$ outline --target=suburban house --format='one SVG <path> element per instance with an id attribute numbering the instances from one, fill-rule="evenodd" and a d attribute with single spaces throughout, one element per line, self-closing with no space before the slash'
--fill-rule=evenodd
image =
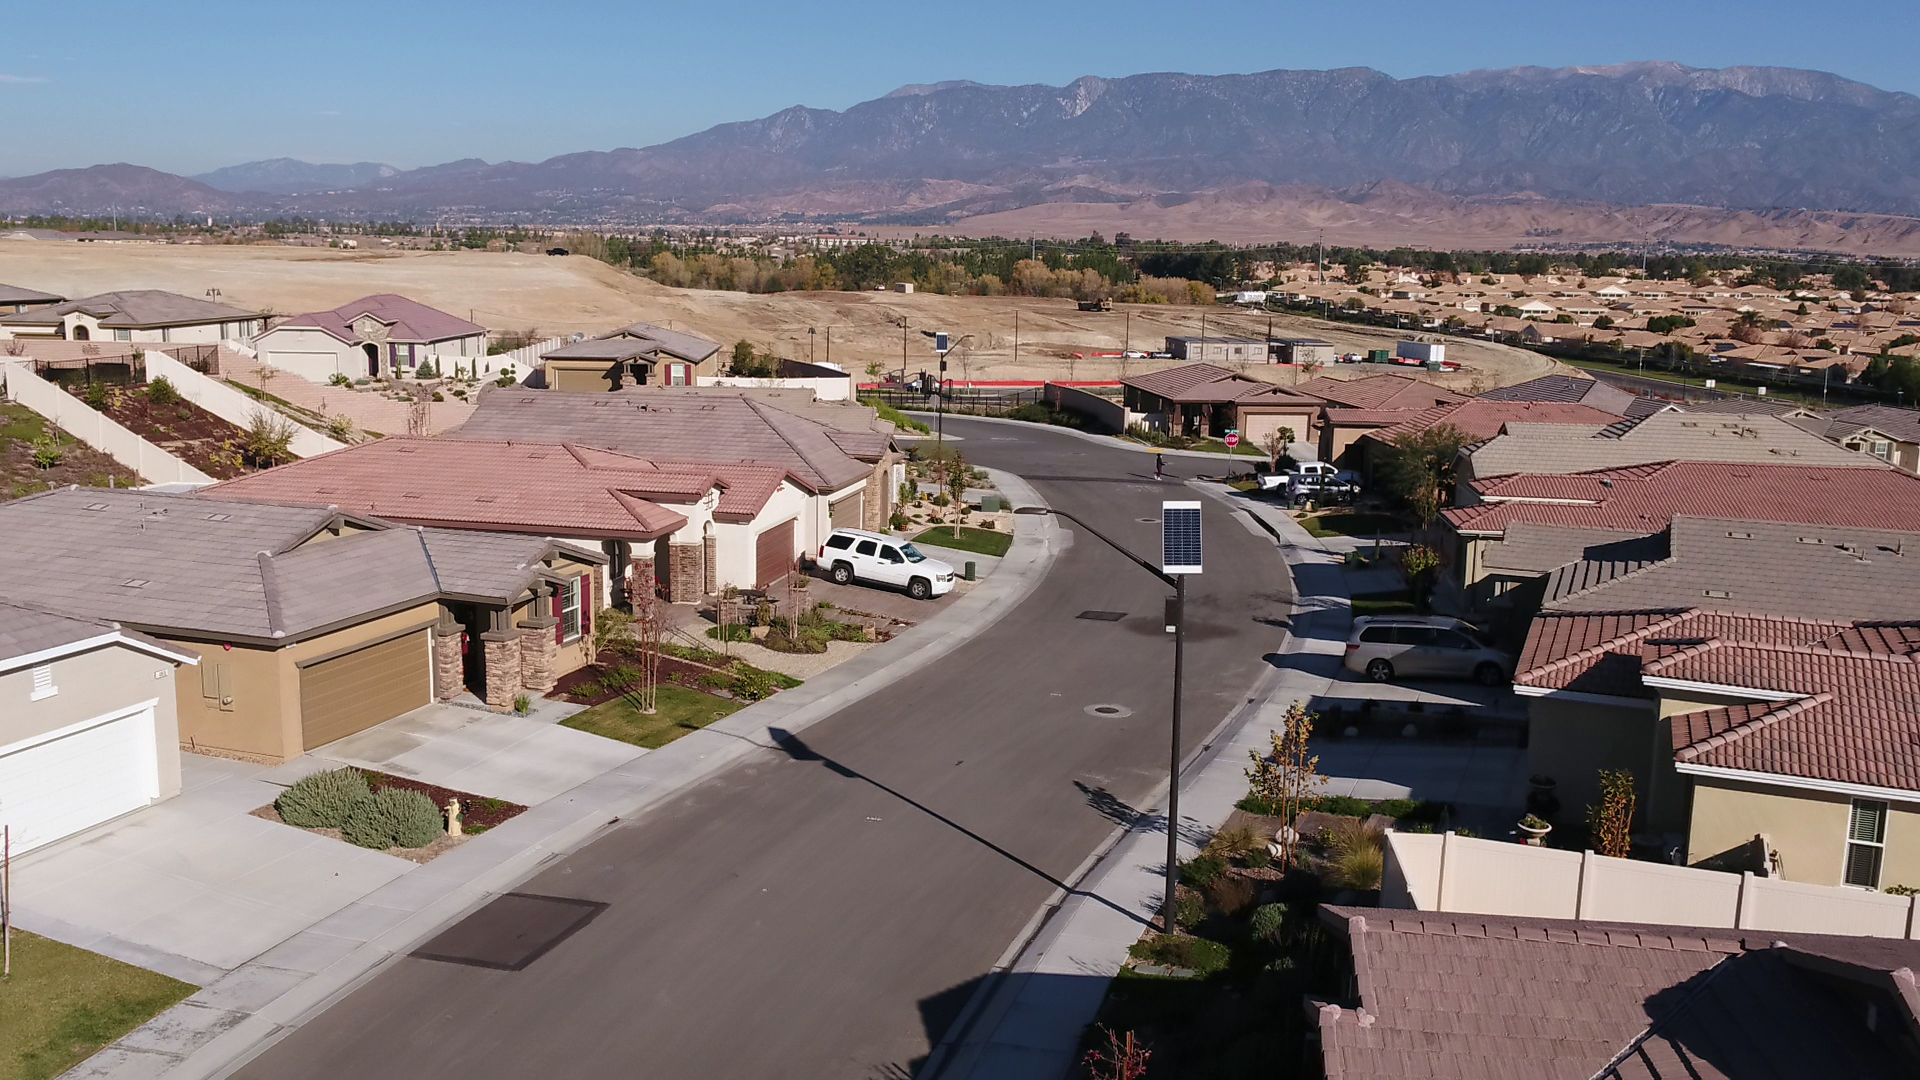
<path id="1" fill-rule="evenodd" d="M 0 604 L 0 823 L 9 827 L 15 856 L 178 793 L 181 785 L 176 698 L 176 669 L 198 663 L 196 654 L 110 623 L 9 604 Z"/>
<path id="2" fill-rule="evenodd" d="M 391 436 L 231 480 L 204 490 L 211 497 L 286 504 L 328 506 L 393 521 L 445 529 L 525 533 L 552 538 L 569 549 L 600 551 L 609 568 L 594 584 L 595 606 L 626 605 L 630 589 L 654 589 L 672 600 L 690 603 L 723 587 L 764 588 L 786 577 L 794 568 L 801 520 L 815 513 L 814 497 L 782 466 L 661 462 L 573 444 L 436 439 Z M 578 597 L 566 590 L 561 606 L 578 606 Z"/>
<path id="3" fill-rule="evenodd" d="M 1354 459 L 1347 453 L 1356 441 L 1372 431 L 1404 422 L 1420 411 L 1468 400 L 1466 396 L 1448 391 L 1428 381 L 1395 374 L 1382 374 L 1349 380 L 1320 376 L 1289 387 L 1290 392 L 1319 400 L 1323 404 L 1316 429 L 1320 461 L 1348 464 Z"/>
<path id="4" fill-rule="evenodd" d="M 137 290 L 105 293 L 81 299 L 41 305 L 0 316 L 0 339 L 25 339 L 44 338 L 145 343 L 206 344 L 246 341 L 265 324 L 265 315 L 224 304 L 157 290 Z"/>
<path id="5" fill-rule="evenodd" d="M 1615 415 L 1585 404 L 1523 400 L 1493 400 L 1477 398 L 1416 411 L 1397 423 L 1368 430 L 1356 440 L 1351 449 L 1354 466 L 1371 475 L 1379 454 L 1399 438 L 1442 426 L 1451 427 L 1467 437 L 1474 446 L 1500 434 L 1510 424 L 1581 426 L 1590 433 L 1618 420 Z"/>
<path id="6" fill-rule="evenodd" d="M 1830 440 L 1849 450 L 1870 455 L 1910 473 L 1920 474 L 1920 412 L 1881 405 L 1863 405 L 1827 413 L 1806 415 L 1788 420 L 1796 426 Z"/>
<path id="7" fill-rule="evenodd" d="M 1676 407 L 1671 403 L 1655 398 L 1639 396 L 1611 384 L 1595 379 L 1563 374 L 1553 374 L 1479 394 L 1476 400 L 1516 402 L 1552 402 L 1585 405 L 1622 417 L 1636 418 Z"/>
<path id="8" fill-rule="evenodd" d="M 1920 1073 L 1920 997 L 1914 993 L 1912 971 L 1920 962 L 1920 941 L 1598 921 L 1323 906 L 1318 917 L 1345 944 L 1347 992 L 1337 1001 L 1307 1000 L 1308 1020 L 1327 1080 L 1431 1080 L 1538 1077 L 1621 1080 L 1827 1076 L 1891 1080 Z"/>
<path id="9" fill-rule="evenodd" d="M 732 542 L 723 550 L 716 535 L 712 556 L 726 567 L 727 582 L 760 583 L 762 551 L 771 571 L 777 549 L 785 549 L 787 565 L 804 553 L 816 551 L 835 527 L 883 528 L 893 514 L 895 496 L 904 480 L 904 457 L 894 450 L 891 435 L 871 429 L 869 410 L 841 403 L 795 402 L 807 415 L 768 403 L 760 391 L 650 387 L 590 395 L 499 389 L 483 396 L 470 420 L 446 437 L 464 442 L 565 444 L 602 449 L 630 459 L 684 466 L 753 466 L 784 478 L 806 496 L 804 509 L 784 517 L 785 497 L 774 500 L 775 510 L 757 509 L 745 525 L 756 532 L 751 576 Z M 669 541 L 669 562 L 654 569 L 667 582 L 673 602 L 692 602 L 721 579 L 719 566 L 709 573 L 708 545 L 687 535 L 684 542 Z M 810 417 L 828 414 L 847 417 L 846 427 L 830 427 Z"/>
<path id="10" fill-rule="evenodd" d="M 57 295 L 0 283 L 0 313 L 20 313 L 35 308 L 61 303 L 66 299 Z"/>
<path id="11" fill-rule="evenodd" d="M 1764 835 L 1772 867 L 1738 866 L 1815 884 L 1868 887 L 1920 882 L 1920 679 L 1920 624 L 1912 621 L 1920 569 L 1899 552 L 1920 544 L 1920 532 L 1678 516 L 1664 537 L 1666 551 L 1643 550 L 1630 559 L 1605 550 L 1554 571 L 1516 672 L 1515 690 L 1530 701 L 1529 761 L 1534 773 L 1555 777 L 1565 806 L 1577 811 L 1594 798 L 1596 768 L 1627 769 L 1640 784 L 1640 823 L 1648 833 L 1673 836 L 1691 864 L 1722 865 Z"/>
<path id="12" fill-rule="evenodd" d="M 1269 434 L 1282 428 L 1292 428 L 1295 443 L 1311 447 L 1322 402 L 1211 364 L 1194 364 L 1123 378 L 1123 400 L 1129 427 L 1136 423 L 1156 432 L 1194 437 L 1221 437 L 1233 429 L 1252 447 L 1261 447 Z"/>
<path id="13" fill-rule="evenodd" d="M 608 334 L 567 344 L 542 354 L 543 388 L 565 392 L 596 392 L 618 390 L 627 386 L 697 386 L 699 377 L 719 376 L 719 344 L 706 338 L 645 323 L 635 323 Z"/>
<path id="14" fill-rule="evenodd" d="M 1442 511 L 1443 549 L 1451 568 L 1446 585 L 1465 591 L 1469 603 L 1479 604 L 1553 568 L 1516 565 L 1509 552 L 1494 553 L 1491 561 L 1502 564 L 1499 575 L 1489 566 L 1490 549 L 1504 541 L 1510 526 L 1524 523 L 1589 534 L 1587 543 L 1600 544 L 1662 532 L 1676 515 L 1697 515 L 1815 526 L 1901 530 L 1920 530 L 1920 480 L 1885 467 L 1851 468 L 1806 464 L 1667 461 L 1561 475 L 1524 473 L 1493 477 L 1471 483 L 1472 503 Z"/>
<path id="15" fill-rule="evenodd" d="M 254 504 L 207 496 L 126 490 L 68 488 L 0 503 L 0 535 L 6 536 L 11 558 L 0 561 L 0 601 L 46 605 L 74 617 L 112 620 L 199 659 L 198 676 L 176 686 L 179 739 L 184 746 L 279 761 L 468 689 L 497 709 L 510 707 L 518 693 L 550 690 L 561 668 L 560 648 L 591 633 L 592 610 L 556 610 L 552 602 L 605 562 L 598 552 L 573 550 L 538 536 L 403 527 L 331 508 Z"/>
<path id="16" fill-rule="evenodd" d="M 489 331 L 477 324 L 395 294 L 374 294 L 330 310 L 293 316 L 256 335 L 252 343 L 262 362 L 322 384 L 339 374 L 352 378 L 386 378 L 412 371 L 430 360 L 436 368 L 457 366 L 463 358 L 486 357 Z"/>

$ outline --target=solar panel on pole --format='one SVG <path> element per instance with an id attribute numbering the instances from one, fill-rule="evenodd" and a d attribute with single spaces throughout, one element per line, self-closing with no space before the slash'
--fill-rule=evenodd
<path id="1" fill-rule="evenodd" d="M 1165 501 L 1162 505 L 1163 547 L 1162 571 L 1168 575 L 1202 573 L 1201 503 L 1196 501 Z"/>

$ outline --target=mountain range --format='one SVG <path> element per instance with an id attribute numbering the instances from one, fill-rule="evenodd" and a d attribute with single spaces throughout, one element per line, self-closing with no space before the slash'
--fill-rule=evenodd
<path id="1" fill-rule="evenodd" d="M 1595 209 L 1673 204 L 1727 210 L 1717 221 L 1787 222 L 1786 236 L 1869 225 L 1886 234 L 1883 216 L 1920 217 L 1920 99 L 1819 72 L 1780 68 L 1697 69 L 1666 62 L 1605 67 L 1521 68 L 1399 80 L 1365 68 L 1210 76 L 1163 74 L 1078 79 L 1065 86 L 988 86 L 965 81 L 909 86 L 841 111 L 795 107 L 648 147 L 568 154 L 536 163 L 464 160 L 405 171 L 374 163 L 321 166 L 285 159 L 234 166 L 189 179 L 121 163 L 0 181 L 0 213 L 81 212 L 137 204 L 154 213 L 529 220 L 587 223 L 746 223 L 785 220 L 852 220 L 878 225 L 953 225 L 988 214 L 1034 220 L 1127 212 L 1145 222 L 1214 207 L 1222 233 L 1253 200 L 1365 203 L 1380 184 L 1425 194 L 1435 213 L 1476 200 L 1522 200 L 1536 220 L 1519 231 L 1552 236 L 1560 207 L 1576 207 L 1581 221 L 1597 221 Z"/>

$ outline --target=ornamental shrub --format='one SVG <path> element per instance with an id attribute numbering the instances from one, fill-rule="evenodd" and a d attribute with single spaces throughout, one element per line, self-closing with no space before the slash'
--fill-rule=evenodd
<path id="1" fill-rule="evenodd" d="M 164 406 L 176 404 L 181 400 L 181 395 L 170 379 L 164 376 L 158 376 L 149 382 L 145 393 L 149 402 L 157 406 Z"/>
<path id="2" fill-rule="evenodd" d="M 1180 865 L 1180 878 L 1183 883 L 1203 889 L 1212 883 L 1225 872 L 1227 864 L 1225 859 L 1217 855 L 1201 854 Z"/>
<path id="3" fill-rule="evenodd" d="M 288 824 L 304 828 L 340 828 L 353 807 L 370 798 L 371 791 L 363 774 L 350 766 L 310 775 L 293 784 L 276 799 L 274 805 L 282 820 Z"/>
<path id="4" fill-rule="evenodd" d="M 1250 932 L 1255 939 L 1272 944 L 1280 943 L 1289 909 L 1285 903 L 1272 903 L 1259 906 L 1253 912 L 1250 922 Z"/>
<path id="5" fill-rule="evenodd" d="M 733 677 L 731 692 L 738 699 L 751 702 L 761 700 L 775 693 L 777 688 L 771 675 L 763 670 L 742 665 Z"/>
<path id="6" fill-rule="evenodd" d="M 357 845 L 381 850 L 392 847 L 415 848 L 426 846 L 445 832 L 440 810 L 426 795 L 409 789 L 390 787 L 375 792 L 350 810 L 341 826 L 344 838 Z"/>

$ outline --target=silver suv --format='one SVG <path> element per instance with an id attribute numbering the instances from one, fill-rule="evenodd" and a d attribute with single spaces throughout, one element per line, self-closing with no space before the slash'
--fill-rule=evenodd
<path id="1" fill-rule="evenodd" d="M 1457 619 L 1435 616 L 1386 616 L 1354 618 L 1345 653 L 1345 669 L 1383 683 L 1399 677 L 1470 678 L 1483 685 L 1496 686 L 1510 678 L 1514 658 L 1493 646 L 1476 627 Z"/>

